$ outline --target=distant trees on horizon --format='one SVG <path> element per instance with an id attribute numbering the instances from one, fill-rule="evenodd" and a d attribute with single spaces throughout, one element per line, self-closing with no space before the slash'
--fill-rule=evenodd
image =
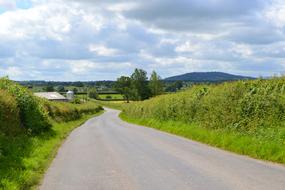
<path id="1" fill-rule="evenodd" d="M 130 77 L 128 76 L 122 76 L 118 78 L 115 84 L 115 89 L 124 96 L 127 101 L 132 100 L 144 100 L 149 98 L 155 96 L 159 95 L 163 93 L 163 84 L 161 80 L 161 78 L 154 70 L 152 73 L 149 81 L 148 82 L 147 72 L 142 69 L 140 69 L 136 68 Z"/>

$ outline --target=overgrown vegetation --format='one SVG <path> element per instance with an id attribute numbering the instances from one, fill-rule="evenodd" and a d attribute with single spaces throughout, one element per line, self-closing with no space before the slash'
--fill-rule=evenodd
<path id="1" fill-rule="evenodd" d="M 29 189 L 38 183 L 48 164 L 56 153 L 57 148 L 70 131 L 92 116 L 99 113 L 104 109 L 94 102 L 88 102 L 80 104 L 76 104 L 55 102 L 50 102 L 36 97 L 27 89 L 5 78 L 0 80 L 0 189 Z"/>
<path id="2" fill-rule="evenodd" d="M 8 93 L 2 90 L 0 90 L 0 133 L 2 133 L 6 135 L 11 135 L 17 133 L 21 130 L 20 125 L 20 120 L 19 111 L 15 98 Z"/>
<path id="3" fill-rule="evenodd" d="M 232 82 L 216 85 L 197 85 L 188 90 L 174 94 L 164 95 L 148 100 L 141 102 L 136 102 L 124 105 L 124 112 L 126 118 L 144 121 L 151 119 L 160 122 L 176 122 L 183 123 L 183 127 L 181 128 L 174 124 L 172 128 L 168 126 L 163 126 L 157 127 L 162 130 L 173 131 L 173 133 L 185 136 L 237 152 L 259 158 L 285 163 L 285 78 L 274 78 L 276 79 Z M 207 134 L 202 138 L 194 138 L 191 129 Z M 234 143 L 238 138 L 249 139 L 241 143 Z M 262 146 L 262 152 L 259 150 Z"/>
<path id="4" fill-rule="evenodd" d="M 19 109 L 20 121 L 21 125 L 29 131 L 29 132 L 34 133 L 39 133 L 51 127 L 51 125 L 48 119 L 48 112 L 44 109 L 42 101 L 38 98 L 34 96 L 33 95 L 29 90 L 11 81 L 6 78 L 2 78 L 1 80 L 0 78 L 0 89 L 4 90 L 15 98 L 17 106 Z"/>

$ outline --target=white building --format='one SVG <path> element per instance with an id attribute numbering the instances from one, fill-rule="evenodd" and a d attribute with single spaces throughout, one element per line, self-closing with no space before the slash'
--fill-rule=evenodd
<path id="1" fill-rule="evenodd" d="M 38 93 L 34 93 L 34 95 L 39 97 L 47 99 L 51 101 L 68 101 L 68 99 L 62 95 L 57 92 L 42 92 Z"/>
<path id="2" fill-rule="evenodd" d="M 66 94 L 66 98 L 70 101 L 72 101 L 74 98 L 74 92 L 69 90 Z"/>

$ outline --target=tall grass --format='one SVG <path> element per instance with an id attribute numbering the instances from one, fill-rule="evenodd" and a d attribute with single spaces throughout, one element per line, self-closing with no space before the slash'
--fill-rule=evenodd
<path id="1" fill-rule="evenodd" d="M 197 85 L 185 91 L 173 94 L 164 95 L 142 102 L 135 102 L 124 106 L 123 110 L 127 118 L 140 119 L 144 120 L 153 119 L 159 122 L 171 121 L 183 123 L 187 125 L 194 125 L 204 130 L 223 132 L 225 134 L 234 134 L 245 137 L 257 139 L 267 147 L 267 153 L 271 154 L 275 146 L 267 146 L 265 142 L 270 142 L 281 145 L 276 151 L 284 156 L 285 144 L 285 78 L 275 78 L 268 80 L 261 80 L 229 82 L 217 85 Z M 237 143 L 235 148 L 226 148 L 232 150 L 241 149 L 237 152 L 243 153 L 245 147 Z M 257 157 L 276 161 L 276 159 L 270 158 L 270 155 L 265 156 L 256 150 Z M 285 162 L 285 158 L 277 161 Z"/>

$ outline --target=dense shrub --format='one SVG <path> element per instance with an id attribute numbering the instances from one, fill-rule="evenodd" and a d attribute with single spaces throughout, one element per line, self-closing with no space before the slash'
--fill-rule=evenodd
<path id="1" fill-rule="evenodd" d="M 52 118 L 57 121 L 70 121 L 78 119 L 84 114 L 91 114 L 96 113 L 102 110 L 103 110 L 103 108 L 92 102 L 89 102 L 80 104 L 76 104 L 61 102 L 53 102 L 45 101 L 45 107 L 49 114 L 51 118 Z"/>
<path id="2" fill-rule="evenodd" d="M 229 82 L 217 85 L 197 85 L 188 90 L 174 94 L 164 95 L 142 102 L 135 102 L 124 106 L 124 112 L 129 116 L 133 117 L 152 118 L 160 120 L 177 120 L 189 123 L 197 123 L 205 128 L 238 130 L 247 133 L 253 133 L 268 128 L 277 128 L 284 127 L 285 117 L 285 78 L 275 78 L 268 80 L 240 81 L 236 82 Z"/>
<path id="3" fill-rule="evenodd" d="M 20 127 L 20 123 L 19 110 L 17 106 L 17 102 L 16 102 L 15 98 L 6 92 L 2 90 L 0 90 L 0 133 L 3 133 L 7 135 L 15 134 L 19 132 L 20 132 L 21 128 Z"/>
<path id="4" fill-rule="evenodd" d="M 11 95 L 15 97 L 19 110 L 21 124 L 29 131 L 33 133 L 38 133 L 51 127 L 50 122 L 49 124 L 48 114 L 46 110 L 44 109 L 43 104 L 40 99 L 36 97 L 27 89 L 5 78 L 1 78 L 3 79 L 0 79 L 0 89 L 5 90 Z"/>

